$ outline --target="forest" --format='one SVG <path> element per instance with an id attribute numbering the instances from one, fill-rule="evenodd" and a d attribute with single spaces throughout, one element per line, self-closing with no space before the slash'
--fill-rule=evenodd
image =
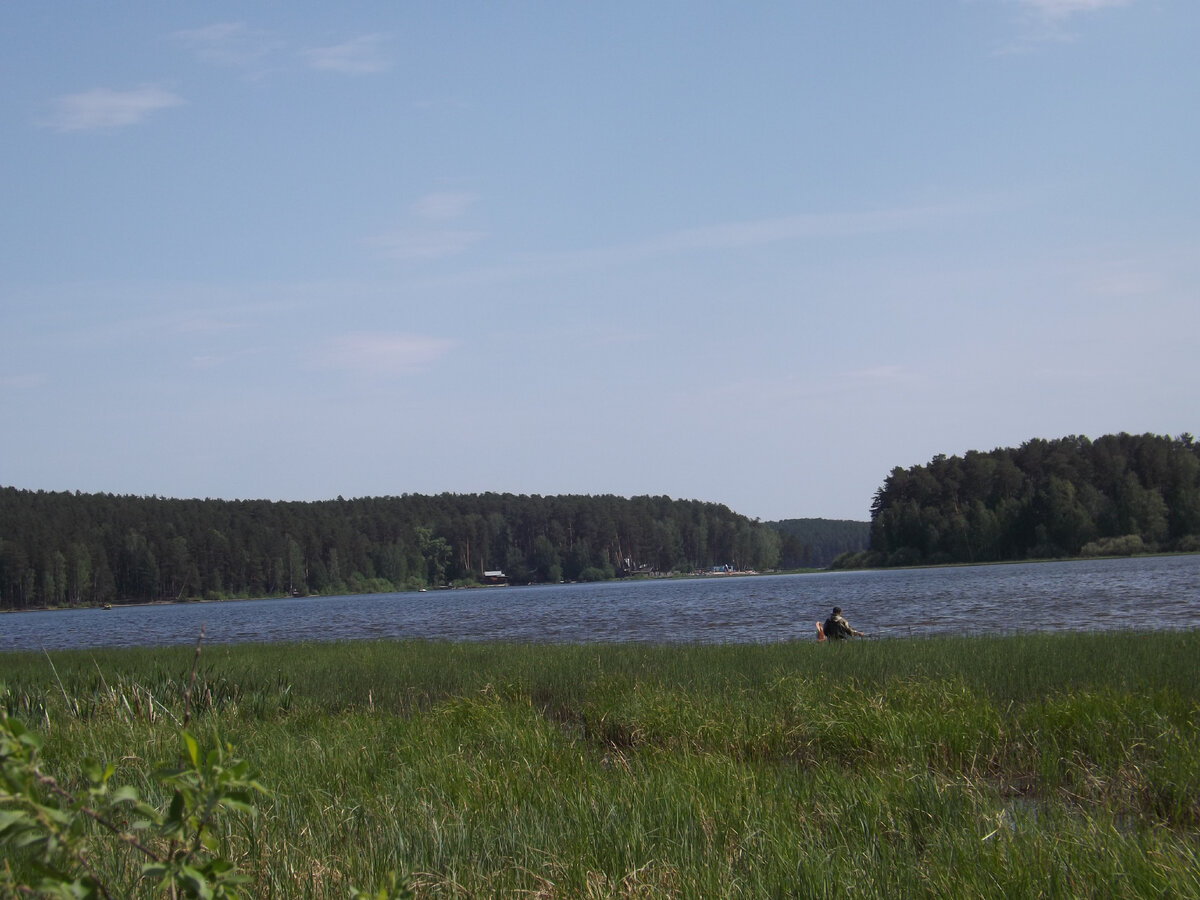
<path id="1" fill-rule="evenodd" d="M 733 512 L 722 504 L 657 496 L 465 494 L 413 495 L 306 502 L 171 498 L 36 491 L 0 486 L 0 610 L 128 602 L 378 592 L 490 583 L 498 571 L 510 585 L 710 571 L 717 566 L 739 571 L 824 567 L 842 568 L 983 562 L 1173 551 L 1200 552 L 1200 449 L 1191 436 L 1120 435 L 1034 439 L 1014 448 L 935 457 L 927 464 L 893 469 L 873 498 L 870 523 L 797 518 L 764 524 Z"/>
<path id="2" fill-rule="evenodd" d="M 1029 440 L 1018 448 L 968 452 L 963 457 L 938 455 L 925 465 L 893 469 L 872 501 L 870 550 L 838 557 L 835 567 L 961 563 L 1200 550 L 1200 448 L 1189 433 L 1176 437 L 1119 433 L 1092 440 L 1082 436 Z"/>
<path id="3" fill-rule="evenodd" d="M 777 567 L 782 540 L 778 531 L 717 504 L 664 497 L 554 496 L 495 494 L 380 497 L 309 502 L 169 498 L 0 489 L 0 610 L 148 601 L 377 592 L 486 583 L 488 573 L 502 571 L 508 584 L 601 580 L 621 576 L 705 571 L 721 565 L 736 570 L 765 570 Z"/>
<path id="4" fill-rule="evenodd" d="M 775 521 L 767 523 L 781 533 L 780 564 L 781 569 L 826 568 L 837 558 L 845 554 L 852 554 L 868 548 L 870 537 L 870 525 L 868 521 L 838 520 L 815 518 L 802 518 Z"/>

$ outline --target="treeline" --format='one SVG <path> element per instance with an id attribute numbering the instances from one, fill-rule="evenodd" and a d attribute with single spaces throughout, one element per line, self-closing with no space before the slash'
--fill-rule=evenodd
<path id="1" fill-rule="evenodd" d="M 893 469 L 872 503 L 870 551 L 838 558 L 835 566 L 871 566 L 996 561 L 1200 549 L 1200 447 L 1188 433 L 1178 437 L 1119 434 L 1092 440 L 1082 436 L 1031 440 L 1014 449 L 967 452 L 964 457 L 939 455 L 926 465 Z"/>
<path id="2" fill-rule="evenodd" d="M 870 535 L 870 523 L 866 521 L 834 520 L 815 518 L 783 520 L 767 523 L 781 533 L 780 567 L 786 569 L 827 567 L 839 556 L 865 550 L 869 547 Z"/>
<path id="3" fill-rule="evenodd" d="M 510 583 L 595 580 L 640 573 L 688 572 L 720 565 L 761 570 L 777 567 L 781 537 L 776 531 L 717 504 L 660 497 L 481 495 L 423 495 L 310 502 L 195 500 L 0 489 L 0 608 L 12 609 L 134 601 L 374 592 L 481 583 L 486 572 L 503 571 Z"/>

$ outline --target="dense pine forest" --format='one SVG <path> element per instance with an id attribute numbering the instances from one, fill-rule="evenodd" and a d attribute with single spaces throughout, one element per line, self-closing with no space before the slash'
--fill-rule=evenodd
<path id="1" fill-rule="evenodd" d="M 817 568 L 827 568 L 837 557 L 868 549 L 870 539 L 870 522 L 864 521 L 804 518 L 783 520 L 767 523 L 781 533 L 780 567 L 784 569 Z"/>
<path id="2" fill-rule="evenodd" d="M 1082 436 L 1030 440 L 1019 447 L 936 457 L 927 465 L 893 469 L 875 495 L 869 523 L 804 518 L 761 524 L 718 504 L 664 497 L 556 496 L 497 494 L 382 497 L 311 502 L 177 499 L 0 488 L 0 610 L 126 602 L 371 592 L 487 583 L 496 571 L 513 584 L 599 580 L 621 576 L 708 571 L 715 567 L 763 571 L 777 568 L 893 566 L 1200 550 L 1200 447 L 1188 433 L 1179 437 L 1121 434 L 1091 440 Z"/>
<path id="3" fill-rule="evenodd" d="M 718 504 L 658 497 L 482 495 L 405 496 L 312 502 L 195 500 L 0 489 L 0 608 L 13 609 L 138 601 L 370 592 L 482 583 L 489 572 L 503 571 L 508 584 L 598 580 L 626 574 L 685 572 L 728 566 L 738 570 L 768 570 L 779 564 L 780 533 Z"/>
<path id="4" fill-rule="evenodd" d="M 1093 440 L 1075 435 L 1056 440 L 1030 440 L 1018 448 L 966 453 L 963 457 L 939 455 L 926 465 L 894 469 L 877 492 L 872 505 L 870 551 L 839 557 L 835 566 L 873 566 L 974 562 L 1097 555 L 1127 555 L 1140 552 L 1200 550 L 1200 448 L 1188 433 L 1176 438 L 1121 433 Z"/>

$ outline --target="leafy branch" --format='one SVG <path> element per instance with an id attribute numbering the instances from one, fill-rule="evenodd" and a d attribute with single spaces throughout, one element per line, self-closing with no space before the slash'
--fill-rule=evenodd
<path id="1" fill-rule="evenodd" d="M 38 879 L 32 884 L 19 881 L 6 859 L 0 883 L 11 895 L 72 898 L 107 898 L 128 896 L 132 885 L 119 884 L 104 869 L 112 840 L 127 847 L 142 861 L 137 877 L 157 885 L 167 898 L 236 898 L 247 877 L 223 856 L 211 828 L 218 814 L 225 812 L 255 816 L 254 796 L 267 793 L 246 761 L 231 756 L 232 748 L 214 738 L 214 746 L 204 751 L 190 731 L 180 731 L 184 763 L 176 768 L 158 770 L 157 781 L 172 794 L 165 810 L 146 802 L 135 786 L 110 787 L 115 768 L 89 760 L 83 764 L 84 787 L 71 792 L 43 769 L 40 758 L 41 740 L 21 723 L 0 710 L 0 846 L 12 852 Z"/>
<path id="2" fill-rule="evenodd" d="M 201 628 L 184 697 L 184 715 L 178 731 L 180 753 L 174 764 L 155 767 L 152 778 L 170 801 L 157 806 L 147 801 L 134 785 L 113 786 L 114 766 L 87 759 L 82 763 L 81 787 L 71 790 L 43 768 L 41 739 L 0 705 L 0 887 L 0 898 L 36 897 L 78 900 L 108 900 L 133 896 L 139 887 L 172 900 L 239 898 L 250 879 L 229 860 L 218 836 L 219 823 L 232 816 L 257 817 L 256 799 L 268 793 L 247 761 L 236 756 L 214 731 L 210 745 L 202 745 L 190 729 L 192 700 L 204 632 Z M 350 897 L 365 900 L 398 900 L 412 895 L 405 882 L 394 877 L 371 894 L 350 886 Z M 56 671 L 55 677 L 68 709 L 78 712 Z"/>

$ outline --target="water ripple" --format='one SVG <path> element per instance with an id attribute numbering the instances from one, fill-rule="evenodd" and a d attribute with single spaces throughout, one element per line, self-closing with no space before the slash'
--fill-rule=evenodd
<path id="1" fill-rule="evenodd" d="M 194 643 L 203 625 L 208 642 L 225 643 L 404 638 L 565 642 L 756 643 L 813 639 L 815 621 L 824 619 L 834 605 L 841 606 L 855 627 L 873 636 L 894 637 L 937 634 L 1008 633 L 1038 630 L 1182 629 L 1200 628 L 1200 555 L 950 568 L 625 582 L 370 595 L 121 607 L 110 610 L 33 611 L 0 615 L 0 650 L 30 650 L 109 646 L 150 646 Z"/>

